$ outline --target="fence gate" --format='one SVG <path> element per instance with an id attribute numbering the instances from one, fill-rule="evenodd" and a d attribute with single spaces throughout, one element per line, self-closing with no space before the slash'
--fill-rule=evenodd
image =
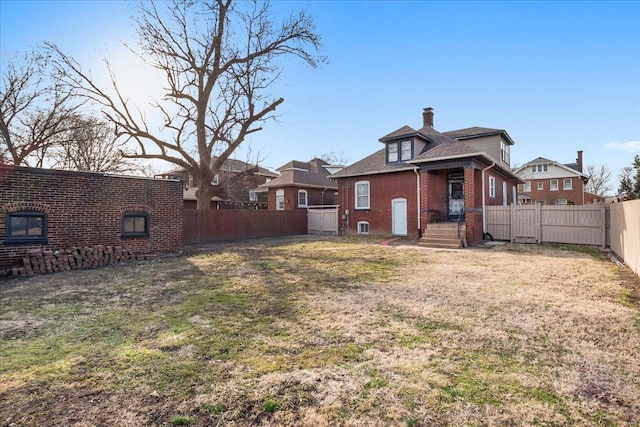
<path id="1" fill-rule="evenodd" d="M 338 235 L 338 224 L 339 206 L 332 205 L 330 206 L 316 206 L 308 208 L 308 234 L 334 234 Z"/>
<path id="2" fill-rule="evenodd" d="M 512 225 L 512 241 L 520 243 L 538 243 L 540 240 L 538 235 L 539 231 L 540 218 L 539 217 L 539 205 L 526 205 L 524 206 L 518 206 L 513 210 Z"/>

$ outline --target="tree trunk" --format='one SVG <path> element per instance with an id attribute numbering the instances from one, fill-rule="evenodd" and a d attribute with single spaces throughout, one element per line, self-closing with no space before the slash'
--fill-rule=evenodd
<path id="1" fill-rule="evenodd" d="M 197 200 L 197 204 L 196 209 L 201 210 L 210 210 L 211 199 L 213 196 L 214 190 L 213 186 L 208 182 L 208 186 L 206 182 L 199 185 L 195 193 Z"/>

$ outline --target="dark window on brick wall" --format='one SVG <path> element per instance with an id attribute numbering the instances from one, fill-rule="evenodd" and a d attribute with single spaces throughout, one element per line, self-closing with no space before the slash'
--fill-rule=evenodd
<path id="1" fill-rule="evenodd" d="M 134 212 L 124 213 L 122 227 L 122 238 L 131 237 L 146 237 L 149 235 L 148 220 L 148 216 L 146 213 Z"/>
<path id="2" fill-rule="evenodd" d="M 45 213 L 36 211 L 19 211 L 6 214 L 6 232 L 5 243 L 47 243 L 47 216 Z"/>

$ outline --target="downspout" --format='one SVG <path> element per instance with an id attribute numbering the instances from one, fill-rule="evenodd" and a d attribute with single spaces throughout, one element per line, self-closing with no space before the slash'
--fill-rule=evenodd
<path id="1" fill-rule="evenodd" d="M 421 220 L 420 216 L 421 202 L 420 194 L 421 186 L 420 175 L 417 168 L 413 170 L 416 174 L 417 190 L 417 218 L 418 234 L 418 238 L 422 238 L 421 227 Z"/>
<path id="2" fill-rule="evenodd" d="M 487 233 L 486 226 L 486 199 L 485 192 L 486 194 L 485 187 L 485 171 L 495 166 L 497 162 L 493 161 L 493 163 L 489 166 L 483 169 L 482 170 L 482 201 L 483 223 L 483 240 L 486 233 Z"/>

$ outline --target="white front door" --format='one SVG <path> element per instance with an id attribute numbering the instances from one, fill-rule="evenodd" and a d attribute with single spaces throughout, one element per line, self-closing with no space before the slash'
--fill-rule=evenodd
<path id="1" fill-rule="evenodd" d="M 396 236 L 407 236 L 407 200 L 403 198 L 398 199 L 392 199 L 392 234 Z"/>

